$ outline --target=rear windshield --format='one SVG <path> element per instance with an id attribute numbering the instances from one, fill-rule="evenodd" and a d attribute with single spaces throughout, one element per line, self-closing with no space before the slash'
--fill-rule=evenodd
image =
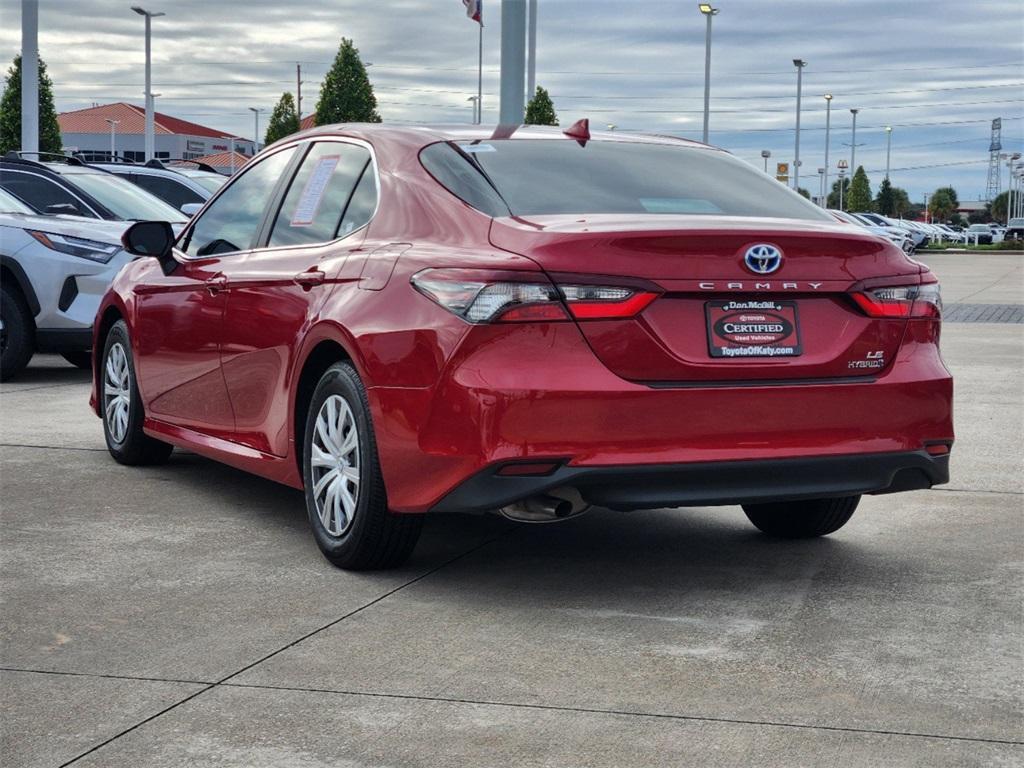
<path id="1" fill-rule="evenodd" d="M 570 139 L 515 139 L 433 144 L 424 149 L 420 156 L 424 165 L 444 186 L 469 204 L 492 216 L 562 214 L 680 214 L 794 218 L 830 221 L 830 216 L 770 177 L 724 152 L 692 147 L 620 141 L 590 141 L 584 146 Z"/>

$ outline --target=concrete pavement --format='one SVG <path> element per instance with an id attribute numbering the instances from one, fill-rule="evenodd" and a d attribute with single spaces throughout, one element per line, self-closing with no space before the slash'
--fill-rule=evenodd
<path id="1" fill-rule="evenodd" d="M 180 451 L 162 468 L 133 469 L 116 465 L 105 453 L 99 421 L 86 410 L 87 377 L 54 357 L 39 357 L 23 379 L 0 387 L 0 532 L 3 612 L 0 683 L 4 714 L 0 759 L 9 766 L 76 766 L 801 765 L 987 766 L 1024 764 L 1024 615 L 1021 601 L 1024 499 L 1020 445 L 1024 407 L 1024 339 L 1018 324 L 948 323 L 943 332 L 944 355 L 957 378 L 957 431 L 952 483 L 938 490 L 865 499 L 850 524 L 826 540 L 780 543 L 758 535 L 737 508 L 618 513 L 603 510 L 554 526 L 518 526 L 496 518 L 433 517 L 409 565 L 386 574 L 351 574 L 334 569 L 320 556 L 308 532 L 301 494 Z M 947 302 L 1024 304 L 1021 258 L 995 254 L 926 256 L 943 281 Z"/>

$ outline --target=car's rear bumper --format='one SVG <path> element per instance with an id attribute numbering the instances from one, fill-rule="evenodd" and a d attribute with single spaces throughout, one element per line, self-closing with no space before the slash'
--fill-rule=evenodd
<path id="1" fill-rule="evenodd" d="M 575 488 L 587 503 L 615 509 L 645 509 L 667 507 L 739 504 L 835 497 L 925 489 L 949 481 L 949 455 L 933 456 L 925 451 L 766 460 L 732 461 L 665 465 L 590 467 L 563 466 L 544 476 L 508 476 L 500 474 L 502 465 L 487 468 L 458 486 L 433 507 L 434 512 L 481 512 L 496 509 L 522 499 L 544 495 L 563 488 Z"/>
<path id="2" fill-rule="evenodd" d="M 390 508 L 400 512 L 486 508 L 512 501 L 506 489 L 521 489 L 525 496 L 573 478 L 586 483 L 593 503 L 632 506 L 728 503 L 739 500 L 843 495 L 925 487 L 946 481 L 946 462 L 921 457 L 928 444 L 953 442 L 952 379 L 938 354 L 936 323 L 912 321 L 895 360 L 876 377 L 830 381 L 735 382 L 653 387 L 621 379 L 600 363 L 570 324 L 498 332 L 456 356 L 437 386 L 426 388 L 374 387 L 367 389 Z M 519 461 L 550 461 L 560 465 L 558 478 L 496 479 L 493 474 L 501 465 Z M 763 479 L 742 485 L 746 471 Z M 903 469 L 916 471 L 920 478 L 911 483 Z M 777 482 L 758 467 L 781 473 Z"/>

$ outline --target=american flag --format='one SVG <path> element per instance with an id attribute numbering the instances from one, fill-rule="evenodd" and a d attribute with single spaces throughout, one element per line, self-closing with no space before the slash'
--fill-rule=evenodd
<path id="1" fill-rule="evenodd" d="M 482 0 L 463 0 L 463 3 L 466 8 L 467 17 L 477 22 L 482 24 Z"/>

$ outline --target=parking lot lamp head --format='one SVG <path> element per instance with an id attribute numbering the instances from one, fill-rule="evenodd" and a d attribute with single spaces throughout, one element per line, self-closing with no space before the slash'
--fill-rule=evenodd
<path id="1" fill-rule="evenodd" d="M 702 3 L 698 5 L 700 11 L 706 18 L 705 82 L 704 97 L 703 126 L 702 140 L 706 145 L 709 140 L 709 110 L 710 88 L 710 69 L 712 18 L 714 15 L 718 14 L 719 10 L 706 3 Z"/>

